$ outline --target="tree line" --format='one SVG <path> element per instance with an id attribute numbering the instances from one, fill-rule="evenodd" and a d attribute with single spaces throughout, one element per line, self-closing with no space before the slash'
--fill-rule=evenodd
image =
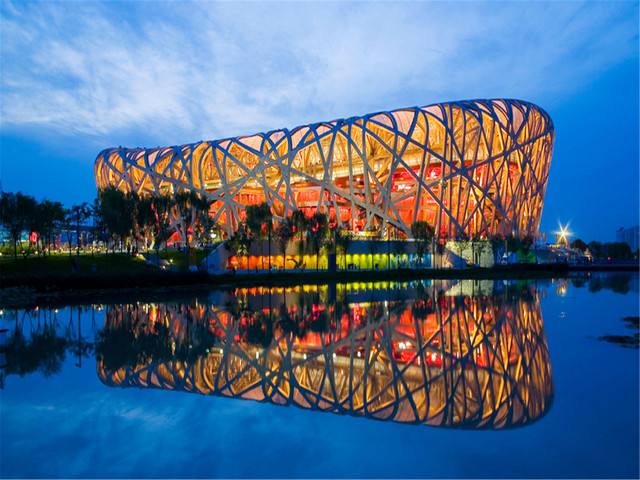
<path id="1" fill-rule="evenodd" d="M 79 255 L 82 244 L 82 231 L 87 229 L 87 223 L 92 220 L 90 230 L 93 240 L 103 242 L 114 251 L 136 252 L 141 248 L 147 250 L 154 248 L 158 251 L 175 233 L 188 252 L 194 243 L 209 243 L 211 232 L 217 231 L 218 227 L 209 216 L 210 201 L 196 192 L 185 191 L 172 195 L 141 196 L 135 193 L 126 193 L 114 188 L 107 188 L 100 191 L 92 204 L 85 202 L 66 208 L 59 202 L 47 200 L 38 201 L 34 197 L 21 193 L 3 192 L 0 196 L 0 223 L 6 230 L 13 246 L 13 256 L 17 257 L 19 244 L 23 255 L 28 256 L 35 250 L 41 255 L 48 255 L 56 244 L 56 239 L 61 233 L 66 232 L 69 255 L 72 251 L 71 234 L 76 233 L 76 254 Z M 22 238 L 25 233 L 29 235 L 27 248 L 22 251 Z"/>
<path id="2" fill-rule="evenodd" d="M 285 257 L 290 241 L 297 241 L 298 247 L 297 257 L 294 261 L 297 269 L 302 263 L 299 257 L 306 252 L 314 253 L 316 260 L 316 270 L 319 270 L 319 258 L 322 250 L 345 253 L 351 238 L 350 234 L 339 230 L 336 223 L 331 223 L 329 216 L 323 212 L 317 211 L 308 217 L 302 210 L 294 210 L 288 216 L 276 221 L 268 204 L 264 202 L 260 204 L 247 206 L 245 220 L 240 223 L 236 231 L 227 240 L 226 247 L 232 254 L 242 257 L 248 256 L 250 248 L 255 239 L 267 240 L 268 252 L 263 252 L 268 254 L 268 267 L 271 271 L 271 245 L 274 241 L 280 254 Z"/>
<path id="3" fill-rule="evenodd" d="M 605 259 L 624 260 L 629 260 L 638 257 L 638 251 L 632 252 L 631 248 L 627 243 L 621 242 L 604 242 L 592 241 L 587 244 L 584 240 L 578 238 L 570 243 L 571 248 L 578 250 L 584 253 L 588 250 L 590 252 L 594 259 L 607 260 Z"/>

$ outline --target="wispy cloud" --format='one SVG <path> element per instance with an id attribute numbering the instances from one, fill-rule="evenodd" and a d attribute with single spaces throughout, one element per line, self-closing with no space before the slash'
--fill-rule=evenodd
<path id="1" fill-rule="evenodd" d="M 88 134 L 106 146 L 137 138 L 144 144 L 178 143 L 245 133 L 388 108 L 462 98 L 504 96 L 551 103 L 610 67 L 638 53 L 637 3 L 522 3 L 308 4 L 150 3 L 127 4 L 39 3 L 31 4 L 3 2 L 0 27 L 2 64 L 0 102 L 2 129 L 34 128 L 62 135 Z"/>

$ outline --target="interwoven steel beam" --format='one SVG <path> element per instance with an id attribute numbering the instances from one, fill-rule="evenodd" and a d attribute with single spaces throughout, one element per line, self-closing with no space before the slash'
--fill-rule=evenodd
<path id="1" fill-rule="evenodd" d="M 428 221 L 441 237 L 516 235 L 521 237 L 537 235 L 552 153 L 554 134 L 552 121 L 546 112 L 531 103 L 515 100 L 476 100 L 455 102 L 383 112 L 245 136 L 178 146 L 143 149 L 112 148 L 100 152 L 95 163 L 95 176 L 98 188 L 110 186 L 143 194 L 172 193 L 185 189 L 198 191 L 213 200 L 211 215 L 230 235 L 244 217 L 244 208 L 250 204 L 268 201 L 276 217 L 286 216 L 296 209 L 325 212 L 343 229 L 380 232 L 387 225 L 409 235 L 411 223 L 418 220 Z"/>

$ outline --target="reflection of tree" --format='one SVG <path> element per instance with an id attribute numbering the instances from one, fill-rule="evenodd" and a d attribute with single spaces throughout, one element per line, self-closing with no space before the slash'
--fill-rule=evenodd
<path id="1" fill-rule="evenodd" d="M 623 323 L 624 322 L 627 329 L 635 330 L 635 333 L 626 335 L 608 335 L 600 336 L 599 340 L 614 344 L 626 348 L 633 348 L 637 349 L 640 348 L 640 332 L 637 331 L 640 329 L 640 317 L 636 316 L 631 316 L 622 318 Z"/>
<path id="2" fill-rule="evenodd" d="M 259 345 L 266 348 L 271 344 L 273 336 L 272 323 L 270 318 L 262 312 L 258 312 L 246 318 L 242 318 L 246 323 L 242 324 L 243 328 L 240 329 L 243 334 L 240 338 L 245 338 L 248 343 L 255 345 Z"/>
<path id="3" fill-rule="evenodd" d="M 113 322 L 108 322 L 104 329 L 99 333 L 96 345 L 96 357 L 109 370 L 114 371 L 120 368 L 145 364 L 151 360 L 158 361 L 178 360 L 187 361 L 192 360 L 204 354 L 215 343 L 215 335 L 202 323 L 189 324 L 189 330 L 184 338 L 176 338 L 171 334 L 168 325 L 161 322 L 148 322 L 143 320 L 144 312 L 136 306 L 128 309 L 130 316 L 126 315 Z"/>
<path id="4" fill-rule="evenodd" d="M 595 293 L 603 289 L 609 289 L 616 293 L 625 294 L 629 293 L 630 290 L 631 274 L 627 273 L 611 273 L 606 275 L 593 275 L 589 282 L 589 291 Z"/>
<path id="5" fill-rule="evenodd" d="M 16 374 L 23 376 L 38 371 L 42 372 L 45 376 L 50 376 L 60 371 L 63 362 L 65 358 L 65 352 L 67 345 L 65 338 L 57 336 L 54 324 L 46 324 L 39 331 L 33 332 L 28 340 L 20 328 L 16 328 L 8 340 L 5 350 L 7 364 L 6 369 L 6 374 Z"/>

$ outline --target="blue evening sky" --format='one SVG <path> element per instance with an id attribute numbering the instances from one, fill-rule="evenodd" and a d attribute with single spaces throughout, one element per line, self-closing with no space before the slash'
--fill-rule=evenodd
<path id="1" fill-rule="evenodd" d="M 193 142 L 402 107 L 473 98 L 507 97 L 532 101 L 548 111 L 556 126 L 556 141 L 541 229 L 552 233 L 559 221 L 570 222 L 571 230 L 584 239 L 612 240 L 617 227 L 639 224 L 638 2 L 468 3 L 288 3 L 17 2 L 0 1 L 0 188 L 73 203 L 94 198 L 93 162 L 98 151 L 109 146 L 152 146 Z"/>

